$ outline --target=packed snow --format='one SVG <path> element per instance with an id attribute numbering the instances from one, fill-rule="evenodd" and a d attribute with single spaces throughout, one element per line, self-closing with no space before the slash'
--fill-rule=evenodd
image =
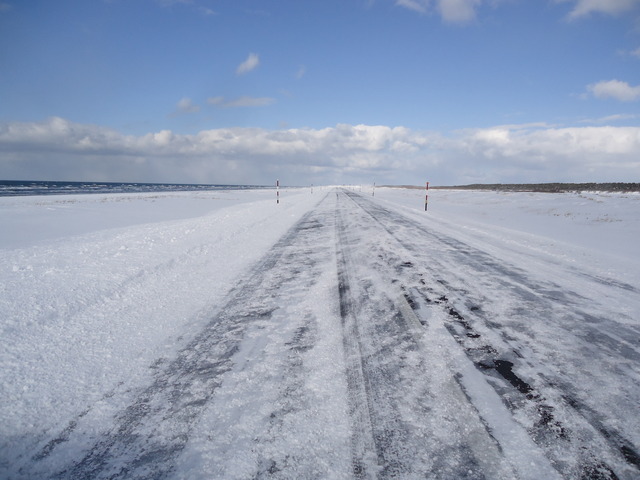
<path id="1" fill-rule="evenodd" d="M 86 478 L 166 477 L 175 478 L 348 478 L 357 477 L 506 478 L 617 478 L 638 476 L 640 381 L 640 195 L 598 192 L 552 194 L 430 190 L 428 212 L 424 211 L 424 191 L 394 188 L 283 189 L 277 204 L 274 190 L 0 197 L 0 391 L 0 478 Z M 152 466 L 128 470 L 117 463 L 159 451 L 165 455 Z M 477 356 L 480 337 L 501 359 L 485 372 Z M 155 439 L 130 448 L 116 433 Z M 584 449 L 592 448 L 594 461 L 584 468 Z M 151 412 L 136 418 L 135 405 L 146 405 Z M 195 369 L 213 369 L 211 375 L 192 375 Z M 553 411 L 542 425 L 531 420 Z M 547 318 L 531 317 L 531 307 Z M 204 359 L 203 346 L 215 353 Z M 495 373 L 507 365 L 503 378 Z"/>

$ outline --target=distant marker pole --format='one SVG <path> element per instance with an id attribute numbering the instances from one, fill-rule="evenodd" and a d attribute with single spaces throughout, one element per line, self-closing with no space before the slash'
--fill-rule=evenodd
<path id="1" fill-rule="evenodd" d="M 277 204 L 279 204 L 279 178 L 276 182 L 276 192 Z"/>
<path id="2" fill-rule="evenodd" d="M 376 185 L 374 181 L 372 192 L 372 196 L 375 196 L 375 185 Z"/>
<path id="3" fill-rule="evenodd" d="M 426 182 L 426 186 L 425 203 L 425 211 L 427 211 L 428 207 L 428 198 L 429 182 Z"/>

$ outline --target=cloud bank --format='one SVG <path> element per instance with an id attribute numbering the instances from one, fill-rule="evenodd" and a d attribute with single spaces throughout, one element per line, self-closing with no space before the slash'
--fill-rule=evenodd
<path id="1" fill-rule="evenodd" d="M 422 132 L 400 127 L 343 124 L 321 129 L 268 130 L 259 128 L 232 128 L 205 130 L 189 135 L 179 135 L 167 130 L 139 136 L 126 135 L 105 127 L 75 123 L 56 117 L 43 122 L 20 123 L 13 122 L 0 125 L 0 177 L 6 179 L 221 183 L 244 184 L 271 184 L 276 177 L 289 185 L 352 183 L 420 184 L 427 180 L 439 185 L 483 182 L 494 183 L 574 181 L 640 181 L 640 127 L 597 126 L 557 128 L 541 124 L 497 126 L 490 128 L 459 131 L 446 135 L 436 132 Z"/>

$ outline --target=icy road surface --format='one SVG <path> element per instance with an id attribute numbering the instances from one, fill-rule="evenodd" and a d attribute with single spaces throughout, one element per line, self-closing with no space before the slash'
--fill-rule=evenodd
<path id="1" fill-rule="evenodd" d="M 638 479 L 640 475 L 640 287 L 631 243 L 620 243 L 617 256 L 589 256 L 590 239 L 577 246 L 531 235 L 525 226 L 511 236 L 505 227 L 482 230 L 477 222 L 462 222 L 407 208 L 393 196 L 336 189 L 286 195 L 279 207 L 272 201 L 241 202 L 192 218 L 87 232 L 1 251 L 3 268 L 0 433 L 0 478 L 82 479 L 425 478 L 436 479 Z M 629 275 L 620 266 L 626 253 Z M 637 211 L 638 198 L 627 199 Z"/>

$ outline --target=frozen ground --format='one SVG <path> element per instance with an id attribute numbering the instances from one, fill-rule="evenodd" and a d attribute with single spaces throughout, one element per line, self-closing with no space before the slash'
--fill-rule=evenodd
<path id="1" fill-rule="evenodd" d="M 494 193 L 445 190 L 430 192 L 429 212 L 425 213 L 423 191 L 397 189 L 351 189 L 284 190 L 278 206 L 272 191 L 83 195 L 0 198 L 0 478 L 252 478 L 635 479 L 640 475 L 640 246 L 640 194 L 569 194 Z"/>

